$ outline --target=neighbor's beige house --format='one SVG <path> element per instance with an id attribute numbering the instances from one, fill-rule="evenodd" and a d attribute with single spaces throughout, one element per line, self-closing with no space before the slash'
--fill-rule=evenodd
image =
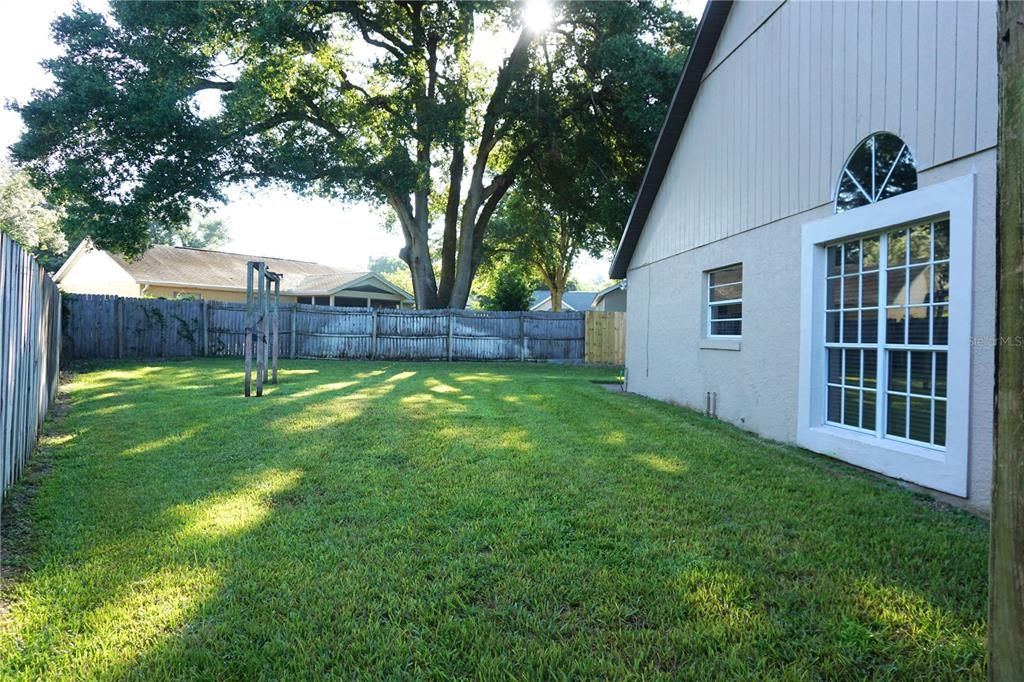
<path id="1" fill-rule="evenodd" d="M 815 2 L 709 2 L 611 269 L 612 278 L 628 277 L 627 390 L 713 412 L 745 429 L 960 498 L 977 510 L 989 509 L 993 454 L 997 85 L 997 8 L 995 2 Z"/>
<path id="2" fill-rule="evenodd" d="M 373 307 L 386 308 L 413 307 L 413 298 L 409 293 L 375 273 L 366 271 L 349 271 L 311 262 L 264 257 L 185 247 L 153 246 L 139 259 L 130 261 L 118 255 L 95 247 L 86 239 L 76 249 L 53 278 L 61 290 L 68 293 L 95 294 L 174 299 L 187 298 L 239 302 L 246 301 L 246 264 L 250 261 L 263 261 L 271 271 L 283 275 L 281 302 L 350 307 Z"/>

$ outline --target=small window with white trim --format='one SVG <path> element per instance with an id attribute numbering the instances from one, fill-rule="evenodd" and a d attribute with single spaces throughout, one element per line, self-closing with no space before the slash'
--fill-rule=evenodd
<path id="1" fill-rule="evenodd" d="M 742 263 L 707 272 L 707 336 L 715 338 L 737 338 L 742 336 Z"/>

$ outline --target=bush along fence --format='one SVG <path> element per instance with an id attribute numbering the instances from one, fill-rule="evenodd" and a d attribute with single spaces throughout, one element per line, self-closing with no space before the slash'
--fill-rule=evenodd
<path id="1" fill-rule="evenodd" d="M 407 310 L 348 308 L 293 304 L 280 306 L 280 353 L 283 358 L 334 358 L 400 360 L 538 360 L 583 361 L 585 357 L 585 314 L 580 312 L 498 312 L 451 310 Z M 242 356 L 246 308 L 245 303 L 143 299 L 93 295 L 65 295 L 65 356 L 78 360 L 95 359 Z"/>
<path id="2" fill-rule="evenodd" d="M 20 477 L 29 456 L 34 449 L 41 425 L 56 396 L 59 375 L 60 329 L 60 294 L 55 284 L 38 263 L 6 234 L 0 233 L 0 502 L 10 486 Z"/>

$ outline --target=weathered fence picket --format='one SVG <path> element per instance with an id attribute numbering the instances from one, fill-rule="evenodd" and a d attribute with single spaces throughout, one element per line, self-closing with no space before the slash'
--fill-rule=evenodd
<path id="1" fill-rule="evenodd" d="M 336 358 L 398 360 L 551 360 L 582 361 L 585 356 L 584 312 L 503 312 L 448 310 L 422 311 L 333 307 L 294 304 L 280 306 L 281 344 L 292 358 Z M 66 348 L 70 358 L 83 359 L 118 357 L 118 337 L 124 338 L 122 357 L 141 358 L 215 356 L 241 356 L 243 352 L 243 330 L 245 326 L 245 304 L 214 301 L 175 301 L 152 299 L 119 299 L 105 296 L 79 295 L 66 297 L 69 322 L 66 331 Z M 126 310 L 122 321 L 114 312 L 119 304 Z"/>
<path id="2" fill-rule="evenodd" d="M 33 450 L 43 421 L 56 396 L 59 375 L 60 341 L 61 335 L 60 294 L 56 286 L 40 265 L 6 234 L 0 233 L 0 502 L 8 489 L 21 475 L 28 457 Z"/>

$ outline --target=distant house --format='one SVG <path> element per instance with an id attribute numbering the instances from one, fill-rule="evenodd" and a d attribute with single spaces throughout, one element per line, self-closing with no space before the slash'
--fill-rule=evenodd
<path id="1" fill-rule="evenodd" d="M 590 309 L 597 292 L 568 291 L 563 294 L 562 307 L 562 311 L 585 311 Z M 552 311 L 550 293 L 546 290 L 536 290 L 531 299 L 530 311 Z"/>
<path id="2" fill-rule="evenodd" d="M 611 312 L 625 312 L 627 308 L 626 285 L 625 279 L 598 292 L 595 296 L 592 305 L 592 310 Z"/>
<path id="3" fill-rule="evenodd" d="M 391 308 L 412 307 L 413 299 L 409 293 L 375 273 L 364 271 L 349 271 L 311 262 L 264 257 L 185 247 L 153 246 L 138 260 L 129 261 L 117 255 L 95 247 L 86 240 L 79 245 L 53 278 L 62 290 L 69 293 L 98 294 L 175 299 L 190 298 L 236 302 L 246 301 L 246 262 L 265 261 L 269 270 L 283 275 L 281 302 L 334 306 Z"/>
<path id="4" fill-rule="evenodd" d="M 989 509 L 992 475 L 996 318 L 997 4 L 993 2 L 919 3 L 709 2 L 613 261 L 610 277 L 628 277 L 627 390 L 704 410 L 756 433 L 967 500 L 973 509 Z"/>
<path id="5" fill-rule="evenodd" d="M 626 308 L 626 282 L 624 280 L 597 292 L 570 291 L 563 293 L 563 311 L 582 311 L 591 310 L 615 312 L 624 312 Z M 550 291 L 546 290 L 535 290 L 532 295 L 529 310 L 534 311 L 551 311 Z"/>
<path id="6" fill-rule="evenodd" d="M 532 311 L 537 304 L 538 305 L 544 301 L 549 297 L 549 290 L 535 290 L 532 294 L 530 303 L 529 307 Z"/>

